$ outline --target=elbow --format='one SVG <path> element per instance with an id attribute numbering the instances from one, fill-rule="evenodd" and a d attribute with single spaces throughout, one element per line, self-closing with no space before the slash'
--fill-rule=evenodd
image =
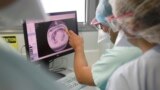
<path id="1" fill-rule="evenodd" d="M 82 84 L 86 84 L 85 83 L 83 79 L 85 79 L 80 75 L 76 75 L 76 80 L 77 78 L 78 83 Z"/>
<path id="2" fill-rule="evenodd" d="M 93 80 L 89 80 L 91 79 L 89 78 L 85 75 L 79 74 L 80 75 L 76 75 L 76 80 L 77 78 L 78 83 L 87 85 L 91 86 L 95 86 L 94 81 Z"/>
<path id="3" fill-rule="evenodd" d="M 86 67 L 76 70 L 75 71 L 75 75 L 77 80 L 80 84 L 84 84 L 92 86 L 95 86 L 92 75 L 91 70 L 90 68 Z"/>

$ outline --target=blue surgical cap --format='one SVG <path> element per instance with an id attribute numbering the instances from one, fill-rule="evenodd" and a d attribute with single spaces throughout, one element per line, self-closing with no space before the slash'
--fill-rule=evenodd
<path id="1" fill-rule="evenodd" d="M 109 26 L 109 25 L 105 18 L 108 16 L 112 15 L 112 10 L 110 5 L 108 1 L 109 0 L 100 0 L 96 10 L 96 19 L 98 22 L 103 24 Z"/>

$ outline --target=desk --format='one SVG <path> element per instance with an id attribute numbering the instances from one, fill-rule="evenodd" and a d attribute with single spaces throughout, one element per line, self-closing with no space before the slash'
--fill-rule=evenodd
<path id="1" fill-rule="evenodd" d="M 97 88 L 98 87 L 84 85 L 78 83 L 78 82 L 75 77 L 75 75 L 73 71 L 74 70 L 69 70 L 71 69 L 62 71 L 60 72 L 66 75 L 66 76 L 58 80 L 59 83 L 63 84 L 68 87 L 71 89 L 69 90 L 101 90 Z"/>

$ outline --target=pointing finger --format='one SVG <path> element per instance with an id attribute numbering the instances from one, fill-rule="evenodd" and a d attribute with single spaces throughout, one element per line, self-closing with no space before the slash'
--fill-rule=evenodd
<path id="1" fill-rule="evenodd" d="M 71 30 L 69 30 L 69 33 L 72 35 L 77 35 Z"/>

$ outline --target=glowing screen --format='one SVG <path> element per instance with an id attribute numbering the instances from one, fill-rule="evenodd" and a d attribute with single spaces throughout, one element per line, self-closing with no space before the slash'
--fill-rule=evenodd
<path id="1" fill-rule="evenodd" d="M 50 19 L 47 21 L 35 21 L 31 20 L 26 22 L 25 24 L 26 28 L 25 29 L 24 34 L 26 33 L 25 37 L 26 39 L 26 43 L 28 46 L 28 51 L 29 57 L 31 60 L 32 61 L 36 61 L 46 59 L 46 58 L 59 56 L 59 54 L 65 53 L 65 52 L 73 50 L 69 44 L 68 42 L 68 38 L 69 38 L 65 31 L 66 30 L 72 30 L 76 33 L 78 34 L 77 27 L 77 23 L 76 14 L 75 12 L 71 12 L 67 13 L 68 12 L 64 13 L 59 13 L 53 14 L 55 13 L 50 14 Z"/>

